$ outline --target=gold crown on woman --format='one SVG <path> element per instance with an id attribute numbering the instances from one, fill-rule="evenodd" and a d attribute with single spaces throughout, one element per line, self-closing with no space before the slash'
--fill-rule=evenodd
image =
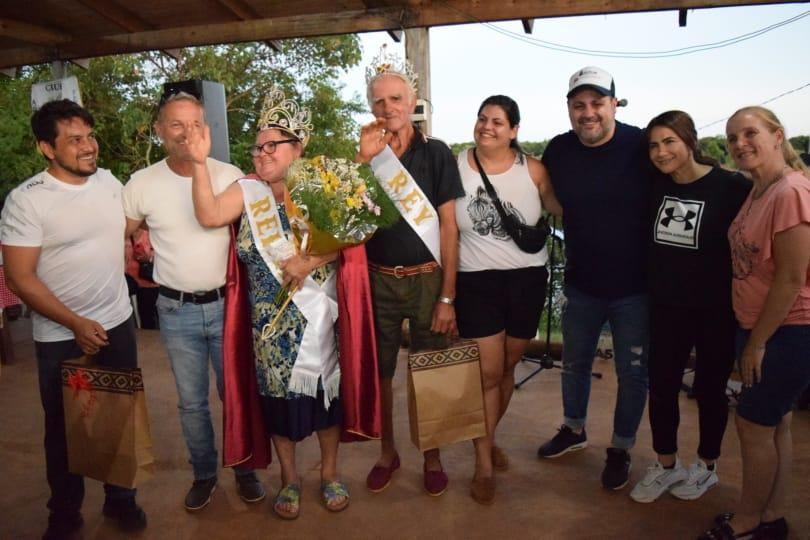
<path id="1" fill-rule="evenodd" d="M 299 107 L 298 103 L 291 99 L 287 99 L 284 92 L 278 86 L 274 86 L 264 100 L 258 125 L 258 131 L 274 128 L 283 130 L 300 140 L 305 148 L 312 132 L 311 115 L 309 109 Z"/>
<path id="2" fill-rule="evenodd" d="M 412 65 L 408 60 L 401 58 L 398 54 L 388 51 L 387 44 L 383 44 L 378 54 L 366 69 L 366 82 L 368 86 L 376 78 L 383 75 L 390 74 L 401 77 L 415 93 L 417 89 L 417 75 L 414 70 Z"/>

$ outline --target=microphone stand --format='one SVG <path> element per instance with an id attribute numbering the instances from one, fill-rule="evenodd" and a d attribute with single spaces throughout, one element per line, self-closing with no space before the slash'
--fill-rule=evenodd
<path id="1" fill-rule="evenodd" d="M 556 250 L 562 248 L 563 239 L 556 226 L 556 216 L 551 216 L 551 228 L 549 256 L 547 266 L 549 273 L 549 280 L 546 295 L 546 320 L 544 353 L 541 358 L 535 358 L 523 355 L 520 361 L 538 365 L 533 371 L 515 384 L 515 390 L 519 388 L 543 370 L 556 369 L 562 369 L 562 365 L 553 358 L 550 353 L 550 344 L 552 319 L 555 284 L 555 270 L 562 270 L 562 266 L 555 258 Z M 592 372 L 591 376 L 597 379 L 602 379 L 602 373 Z"/>

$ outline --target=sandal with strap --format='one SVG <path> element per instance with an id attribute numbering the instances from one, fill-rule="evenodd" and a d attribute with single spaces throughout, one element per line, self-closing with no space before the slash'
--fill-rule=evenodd
<path id="1" fill-rule="evenodd" d="M 336 479 L 335 481 L 323 482 L 321 486 L 323 503 L 327 509 L 333 512 L 339 512 L 345 509 L 349 504 L 350 499 L 348 490 L 346 484 Z"/>
<path id="2" fill-rule="evenodd" d="M 274 502 L 273 509 L 276 514 L 283 519 L 290 520 L 298 518 L 300 509 L 300 503 L 301 489 L 298 484 L 288 484 L 279 491 Z M 282 508 L 286 505 L 292 508 L 289 510 Z"/>
<path id="3" fill-rule="evenodd" d="M 740 533 L 736 533 L 728 522 L 723 522 L 722 524 L 705 532 L 700 537 L 699 535 L 698 540 L 733 540 L 737 539 L 756 540 L 763 537 L 759 534 L 759 527 Z"/>
<path id="4" fill-rule="evenodd" d="M 715 525 L 719 526 L 726 522 L 732 521 L 730 520 L 735 516 L 735 512 L 731 511 L 727 511 L 722 513 L 715 516 L 714 521 Z"/>
<path id="5" fill-rule="evenodd" d="M 772 521 L 764 521 L 760 523 L 756 530 L 759 536 L 763 538 L 768 538 L 772 540 L 785 540 L 788 535 L 788 524 L 784 518 L 780 518 Z M 730 521 L 736 514 L 732 511 L 727 511 L 715 516 L 714 521 L 715 525 L 719 526 Z"/>

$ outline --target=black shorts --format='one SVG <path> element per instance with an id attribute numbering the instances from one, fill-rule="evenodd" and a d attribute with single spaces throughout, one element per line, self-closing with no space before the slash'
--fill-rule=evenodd
<path id="1" fill-rule="evenodd" d="M 545 266 L 538 266 L 508 270 L 488 270 L 473 272 L 457 272 L 456 316 L 460 334 L 463 338 L 478 338 L 493 335 L 505 330 L 507 336 L 524 339 L 535 338 L 545 300 L 548 276 Z"/>

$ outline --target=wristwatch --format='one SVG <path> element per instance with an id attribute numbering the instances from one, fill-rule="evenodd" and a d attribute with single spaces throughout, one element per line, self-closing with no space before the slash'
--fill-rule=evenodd
<path id="1" fill-rule="evenodd" d="M 454 303 L 454 299 L 450 297 L 443 296 L 439 296 L 436 301 L 452 306 Z"/>

